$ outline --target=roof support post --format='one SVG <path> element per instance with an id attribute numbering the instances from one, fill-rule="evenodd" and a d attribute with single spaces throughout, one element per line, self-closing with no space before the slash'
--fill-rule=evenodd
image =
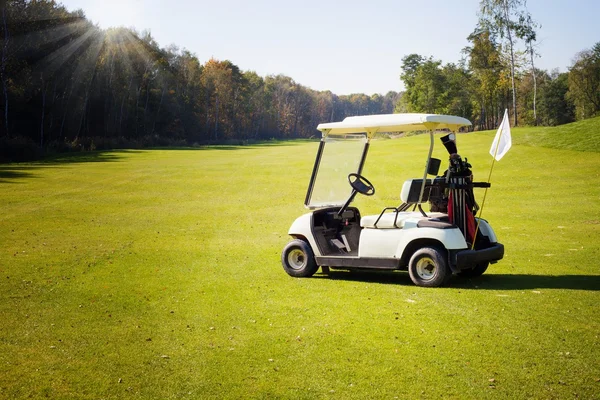
<path id="1" fill-rule="evenodd" d="M 367 137 L 367 142 L 371 142 L 369 141 L 374 137 L 378 130 L 379 129 L 366 129 Z"/>
<path id="2" fill-rule="evenodd" d="M 434 145 L 434 130 L 430 128 L 429 134 L 430 132 L 430 146 L 429 150 L 426 164 L 422 183 L 420 191 L 419 199 L 419 203 L 422 201 L 424 190 L 426 183 L 427 175 L 432 154 Z"/>

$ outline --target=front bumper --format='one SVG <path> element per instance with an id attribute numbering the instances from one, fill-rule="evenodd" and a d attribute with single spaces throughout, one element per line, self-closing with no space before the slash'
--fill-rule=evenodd
<path id="1" fill-rule="evenodd" d="M 455 270 L 455 272 L 465 269 L 473 268 L 475 265 L 486 262 L 493 263 L 503 258 L 504 252 L 504 246 L 499 243 L 494 243 L 488 248 L 477 250 L 460 250 L 451 254 L 451 264 Z"/>

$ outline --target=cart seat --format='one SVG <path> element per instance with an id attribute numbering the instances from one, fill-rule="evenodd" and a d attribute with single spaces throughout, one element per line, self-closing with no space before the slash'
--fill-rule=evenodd
<path id="1" fill-rule="evenodd" d="M 389 212 L 382 215 L 381 214 L 362 216 L 360 224 L 362 228 L 377 228 L 381 229 L 402 228 L 406 219 L 418 217 L 422 217 L 420 212 Z"/>
<path id="2" fill-rule="evenodd" d="M 425 181 L 426 185 L 424 189 L 423 194 L 420 200 L 419 199 L 421 188 L 423 181 L 422 179 L 410 179 L 404 182 L 400 195 L 401 200 L 404 204 L 411 205 L 425 203 L 429 201 L 429 197 L 431 190 L 432 179 L 428 179 Z"/>
<path id="3" fill-rule="evenodd" d="M 399 208 L 392 207 L 386 208 L 380 214 L 361 217 L 361 227 L 366 228 L 393 229 L 391 228 L 403 228 L 406 220 L 413 218 L 425 218 L 422 213 L 417 211 L 411 212 L 406 211 L 410 206 L 428 202 L 432 181 L 429 179 L 426 180 L 426 186 L 422 197 L 419 199 L 423 179 L 411 179 L 404 182 L 400 196 L 403 203 Z M 440 213 L 429 213 L 427 218 L 437 218 L 445 215 Z M 389 212 L 385 211 L 392 210 Z"/>
<path id="4" fill-rule="evenodd" d="M 361 218 L 360 224 L 362 228 L 371 228 L 386 229 L 403 228 L 406 221 L 414 218 L 415 224 L 420 220 L 427 220 L 431 219 L 442 218 L 446 216 L 446 214 L 440 213 L 428 213 L 428 218 L 425 218 L 419 211 L 411 212 L 399 212 L 397 213 L 392 211 L 387 213 L 365 216 Z"/>

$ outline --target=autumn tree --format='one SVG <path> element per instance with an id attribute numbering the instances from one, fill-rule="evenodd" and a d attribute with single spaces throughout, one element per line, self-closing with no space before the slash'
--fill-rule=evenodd
<path id="1" fill-rule="evenodd" d="M 477 107 L 473 116 L 480 128 L 481 129 L 490 129 L 495 126 L 501 109 L 500 80 L 504 67 L 502 63 L 499 47 L 488 30 L 473 32 L 467 39 L 473 44 L 462 50 L 467 57 L 468 68 L 472 71 L 472 97 Z"/>
<path id="2" fill-rule="evenodd" d="M 529 57 L 530 69 L 533 85 L 533 97 L 532 106 L 534 123 L 536 126 L 538 122 L 537 109 L 537 72 L 535 66 L 535 59 L 536 55 L 534 42 L 536 41 L 537 35 L 536 29 L 540 26 L 534 22 L 531 16 L 527 11 L 520 16 L 520 20 L 516 27 L 516 35 L 525 41 L 526 47 L 526 53 Z"/>
<path id="3" fill-rule="evenodd" d="M 479 23 L 480 28 L 489 32 L 494 36 L 498 36 L 507 42 L 508 47 L 512 98 L 513 120 L 513 125 L 516 126 L 518 122 L 517 113 L 516 73 L 515 54 L 516 40 L 527 31 L 532 33 L 533 29 L 531 24 L 529 31 L 522 26 L 531 20 L 526 7 L 526 0 L 481 0 L 480 4 Z"/>
<path id="4" fill-rule="evenodd" d="M 206 128 L 212 130 L 214 140 L 219 140 L 220 133 L 225 131 L 228 127 L 228 116 L 226 112 L 227 104 L 232 101 L 234 92 L 233 83 L 233 71 L 230 67 L 229 63 L 218 61 L 212 57 L 204 66 L 201 77 L 201 82 L 204 88 L 206 95 Z"/>
<path id="5" fill-rule="evenodd" d="M 569 85 L 568 96 L 575 103 L 577 119 L 589 118 L 596 115 L 600 110 L 600 42 L 597 42 L 591 49 L 585 50 L 577 54 L 573 64 L 569 70 L 569 77 L 568 81 Z"/>

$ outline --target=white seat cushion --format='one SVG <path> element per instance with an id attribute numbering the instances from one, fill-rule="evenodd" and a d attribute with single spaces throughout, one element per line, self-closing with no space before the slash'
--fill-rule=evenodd
<path id="1" fill-rule="evenodd" d="M 396 212 L 391 211 L 383 214 L 375 227 L 375 223 L 381 214 L 365 216 L 361 218 L 360 224 L 362 228 L 373 228 L 384 229 L 403 228 L 405 221 L 412 218 L 421 219 L 438 218 L 446 215 L 442 213 L 427 213 L 429 218 L 425 218 L 420 212 L 401 212 L 397 213 L 397 219 L 396 216 Z M 394 225 L 394 220 L 397 223 Z"/>

